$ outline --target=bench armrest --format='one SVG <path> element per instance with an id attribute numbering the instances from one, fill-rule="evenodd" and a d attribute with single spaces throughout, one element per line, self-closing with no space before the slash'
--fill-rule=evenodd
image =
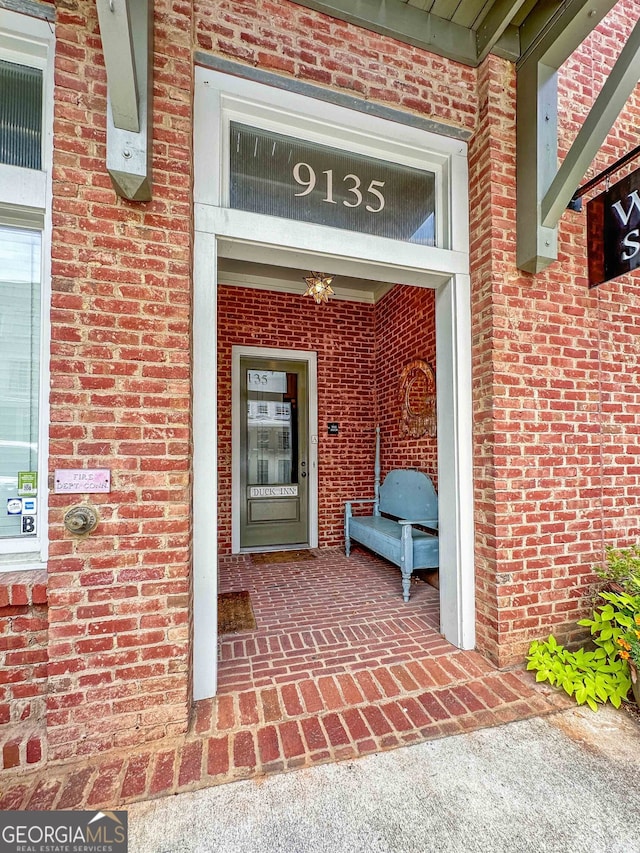
<path id="1" fill-rule="evenodd" d="M 398 523 L 401 525 L 408 525 L 423 526 L 428 527 L 434 529 L 438 529 L 438 519 L 420 519 L 416 520 L 398 519 Z"/>
<path id="2" fill-rule="evenodd" d="M 374 506 L 372 511 L 374 516 L 378 516 L 379 514 L 378 503 L 380 502 L 376 499 L 355 499 L 344 502 L 345 530 L 347 537 L 348 535 L 348 531 L 349 519 L 357 517 L 353 515 L 353 505 L 363 504 L 369 504 Z"/>

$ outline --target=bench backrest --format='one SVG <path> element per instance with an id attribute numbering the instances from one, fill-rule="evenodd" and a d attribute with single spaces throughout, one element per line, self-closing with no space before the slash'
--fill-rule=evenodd
<path id="1" fill-rule="evenodd" d="M 379 509 L 383 513 L 404 519 L 438 519 L 438 499 L 432 482 L 429 476 L 422 472 L 416 470 L 400 469 L 394 469 L 387 474 L 379 492 Z"/>

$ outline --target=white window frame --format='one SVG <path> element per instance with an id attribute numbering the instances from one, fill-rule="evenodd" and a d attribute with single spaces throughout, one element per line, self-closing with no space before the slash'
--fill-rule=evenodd
<path id="1" fill-rule="evenodd" d="M 435 246 L 446 249 L 452 244 L 448 220 L 448 195 L 450 159 L 448 155 L 397 139 L 392 146 L 384 137 L 326 120 L 307 116 L 301 122 L 299 114 L 294 116 L 265 104 L 223 96 L 221 106 L 222 145 L 221 206 L 230 209 L 230 162 L 229 149 L 231 137 L 231 124 L 235 123 L 289 137 L 295 141 L 305 141 L 390 163 L 396 164 L 433 174 L 435 183 Z"/>
<path id="2" fill-rule="evenodd" d="M 41 231 L 42 236 L 41 257 L 41 282 L 40 373 L 39 397 L 37 535 L 0 539 L 0 572 L 44 568 L 48 557 L 48 532 L 47 528 L 48 496 L 49 369 L 51 281 L 51 235 L 53 132 L 53 101 L 55 38 L 52 23 L 0 8 L 0 59 L 20 65 L 37 68 L 43 71 L 42 114 L 42 168 L 38 170 L 0 164 L 0 226 L 11 226 Z"/>

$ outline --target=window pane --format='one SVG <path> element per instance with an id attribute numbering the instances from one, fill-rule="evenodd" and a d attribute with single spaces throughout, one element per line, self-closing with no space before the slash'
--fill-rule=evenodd
<path id="1" fill-rule="evenodd" d="M 37 231 L 0 227 L 0 537 L 21 536 L 22 524 L 20 514 L 8 514 L 8 500 L 18 498 L 18 472 L 37 472 L 39 415 L 38 408 L 39 387 L 41 234 Z M 35 523 L 26 522 L 25 527 L 34 536 L 36 528 Z"/>
<path id="2" fill-rule="evenodd" d="M 230 128 L 230 207 L 238 209 L 315 223 L 425 245 L 435 246 L 436 176 L 434 172 L 399 164 L 232 122 Z"/>
<path id="3" fill-rule="evenodd" d="M 42 93 L 43 79 L 41 70 L 0 60 L 0 162 L 9 165 L 41 170 L 42 104 Z"/>
<path id="4" fill-rule="evenodd" d="M 297 422 L 296 410 L 297 398 L 297 374 L 280 371 L 259 371 L 247 370 L 247 383 L 248 395 L 246 428 L 247 432 L 247 483 L 253 485 L 291 484 L 293 471 L 297 473 L 297 446 L 295 434 Z"/>

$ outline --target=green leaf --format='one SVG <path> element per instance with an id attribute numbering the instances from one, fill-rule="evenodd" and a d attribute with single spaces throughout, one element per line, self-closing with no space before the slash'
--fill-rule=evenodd
<path id="1" fill-rule="evenodd" d="M 609 692 L 604 685 L 600 684 L 601 685 L 596 685 L 596 692 L 597 696 L 603 703 L 606 702 L 609 697 Z"/>
<path id="2" fill-rule="evenodd" d="M 598 711 L 598 706 L 596 702 L 590 697 L 587 697 L 587 703 L 592 710 L 596 712 Z"/>

